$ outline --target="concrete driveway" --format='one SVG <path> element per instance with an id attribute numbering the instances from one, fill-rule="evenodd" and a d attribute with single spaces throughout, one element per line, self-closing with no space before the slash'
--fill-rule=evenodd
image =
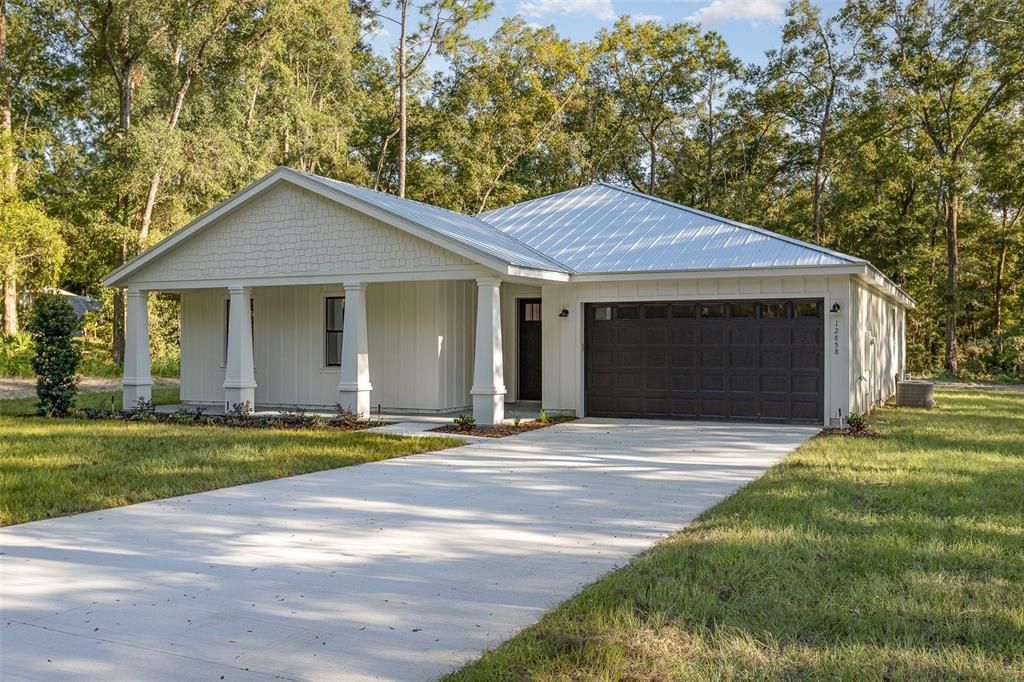
<path id="1" fill-rule="evenodd" d="M 810 427 L 650 422 L 586 419 L 509 439 L 13 527 L 0 531 L 0 610 L 0 679 L 7 680 L 432 679 L 492 648 L 607 571 L 621 565 L 761 473 L 817 431 Z"/>

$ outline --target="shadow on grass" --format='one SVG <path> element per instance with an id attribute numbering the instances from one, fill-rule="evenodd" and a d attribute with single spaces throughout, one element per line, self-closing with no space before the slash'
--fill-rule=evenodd
<path id="1" fill-rule="evenodd" d="M 689 679 L 693 678 L 1020 679 L 1024 664 L 1024 401 L 1020 395 L 941 392 L 937 411 L 886 410 L 875 415 L 887 437 L 876 441 L 819 436 L 762 477 L 703 515 L 697 522 L 620 570 L 607 575 L 511 641 L 455 674 L 450 679 Z"/>

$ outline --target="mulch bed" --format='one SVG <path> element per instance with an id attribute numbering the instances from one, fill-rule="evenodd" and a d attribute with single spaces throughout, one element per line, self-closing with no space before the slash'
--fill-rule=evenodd
<path id="1" fill-rule="evenodd" d="M 883 435 L 869 428 L 857 430 L 852 430 L 849 428 L 844 428 L 826 427 L 820 431 L 818 435 L 835 436 L 841 436 L 855 438 L 866 438 L 875 439 L 884 438 Z"/>
<path id="2" fill-rule="evenodd" d="M 489 438 L 502 438 L 540 429 L 574 420 L 574 417 L 552 417 L 547 422 L 535 421 L 523 421 L 518 426 L 513 424 L 504 424 L 496 426 L 462 426 L 455 424 L 449 424 L 429 430 L 435 432 Z"/>
<path id="3" fill-rule="evenodd" d="M 66 416 L 73 418 L 171 424 L 190 426 L 216 426 L 234 428 L 259 429 L 355 431 L 385 425 L 386 422 L 372 420 L 366 421 L 348 416 L 340 417 L 306 414 L 300 411 L 279 415 L 206 415 L 203 408 L 193 409 L 182 409 L 174 413 L 168 413 L 145 411 L 119 411 L 87 408 L 83 410 L 76 410 Z"/>

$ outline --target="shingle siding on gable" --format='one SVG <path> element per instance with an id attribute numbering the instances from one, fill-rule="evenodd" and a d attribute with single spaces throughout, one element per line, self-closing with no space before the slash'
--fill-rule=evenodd
<path id="1" fill-rule="evenodd" d="M 286 185 L 273 188 L 236 211 L 213 224 L 131 276 L 131 280 L 169 282 L 259 276 L 277 276 L 383 272 L 471 265 L 467 259 L 303 189 Z"/>

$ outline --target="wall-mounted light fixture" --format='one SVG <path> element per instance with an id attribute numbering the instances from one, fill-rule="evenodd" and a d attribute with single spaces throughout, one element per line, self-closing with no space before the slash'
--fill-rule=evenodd
<path id="1" fill-rule="evenodd" d="M 560 312 L 558 316 L 561 318 L 566 318 L 570 315 L 568 309 L 564 308 L 560 311 Z"/>
<path id="2" fill-rule="evenodd" d="M 839 313 L 841 309 L 840 303 L 837 301 L 832 304 L 830 311 L 832 313 Z"/>

